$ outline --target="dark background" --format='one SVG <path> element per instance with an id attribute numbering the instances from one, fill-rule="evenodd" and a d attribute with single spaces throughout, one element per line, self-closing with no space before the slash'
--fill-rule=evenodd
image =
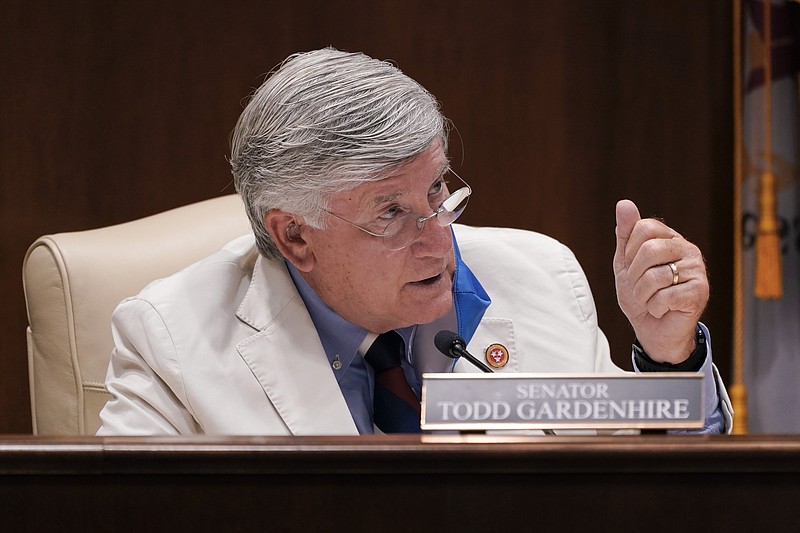
<path id="1" fill-rule="evenodd" d="M 226 159 L 229 136 L 245 98 L 274 66 L 291 53 L 329 45 L 392 60 L 441 99 L 444 113 L 457 125 L 450 144 L 455 167 L 476 191 L 464 218 L 468 224 L 522 227 L 550 234 L 571 246 L 587 273 L 616 362 L 629 369 L 630 329 L 616 305 L 611 264 L 614 248 L 614 203 L 623 196 L 637 201 L 644 216 L 660 216 L 704 249 L 712 283 L 712 301 L 703 319 L 714 331 L 714 357 L 724 376 L 729 378 L 732 280 L 732 2 L 683 0 L 473 1 L 390 0 L 346 2 L 338 0 L 248 1 L 181 0 L 75 1 L 4 0 L 0 20 L 0 212 L 0 433 L 30 433 L 25 336 L 26 319 L 20 269 L 27 246 L 41 234 L 87 229 L 117 223 L 233 191 Z"/>

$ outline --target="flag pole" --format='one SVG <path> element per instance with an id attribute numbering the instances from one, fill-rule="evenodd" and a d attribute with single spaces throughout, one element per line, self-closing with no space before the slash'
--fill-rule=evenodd
<path id="1" fill-rule="evenodd" d="M 733 0 L 733 53 L 734 149 L 734 264 L 733 345 L 733 382 L 730 392 L 733 410 L 736 415 L 733 434 L 748 434 L 747 410 L 747 391 L 743 379 L 743 348 L 744 326 L 743 322 L 742 225 L 743 150 L 742 59 L 742 0 Z"/>

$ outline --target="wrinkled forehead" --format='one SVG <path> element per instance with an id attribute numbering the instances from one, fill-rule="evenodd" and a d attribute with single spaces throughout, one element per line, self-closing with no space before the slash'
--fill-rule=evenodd
<path id="1" fill-rule="evenodd" d="M 441 147 L 441 143 L 437 140 L 421 153 L 407 162 L 388 171 L 376 179 L 367 181 L 350 188 L 334 192 L 330 197 L 331 205 L 351 205 L 365 209 L 373 208 L 414 195 L 426 196 L 429 189 L 449 168 L 449 161 Z"/>

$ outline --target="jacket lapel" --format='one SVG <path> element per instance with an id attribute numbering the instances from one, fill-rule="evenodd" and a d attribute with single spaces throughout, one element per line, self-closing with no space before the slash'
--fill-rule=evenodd
<path id="1" fill-rule="evenodd" d="M 316 330 L 283 262 L 263 260 L 260 256 L 256 262 L 249 288 L 237 312 L 238 318 L 258 331 L 254 335 L 242 341 L 236 348 L 262 386 L 271 404 L 283 420 L 290 432 L 295 435 L 357 435 L 358 431 L 328 361 Z"/>

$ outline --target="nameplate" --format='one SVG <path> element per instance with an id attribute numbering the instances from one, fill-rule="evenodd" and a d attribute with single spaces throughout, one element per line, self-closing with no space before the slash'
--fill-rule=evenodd
<path id="1" fill-rule="evenodd" d="M 468 431 L 546 429 L 695 429 L 704 427 L 704 391 L 702 373 L 673 373 L 567 374 L 423 374 L 421 426 L 423 430 L 451 430 Z"/>

